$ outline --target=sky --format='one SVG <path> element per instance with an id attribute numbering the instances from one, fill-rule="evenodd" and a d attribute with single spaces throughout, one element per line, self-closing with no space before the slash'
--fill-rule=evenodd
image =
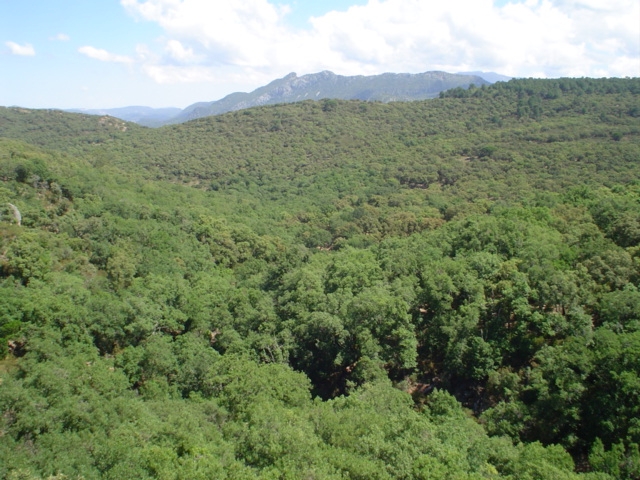
<path id="1" fill-rule="evenodd" d="M 183 108 L 195 102 L 217 100 L 235 91 L 249 91 L 292 72 L 302 75 L 327 70 L 342 75 L 370 75 L 388 72 L 398 73 L 488 71 L 516 77 L 640 77 L 640 0 L 0 0 L 0 105 L 33 108 L 111 108 L 136 105 Z"/>

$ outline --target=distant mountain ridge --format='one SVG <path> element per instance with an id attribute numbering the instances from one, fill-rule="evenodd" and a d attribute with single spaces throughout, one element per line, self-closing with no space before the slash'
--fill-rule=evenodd
<path id="1" fill-rule="evenodd" d="M 295 73 L 291 73 L 249 93 L 235 92 L 220 100 L 209 102 L 199 102 L 185 108 L 182 112 L 166 123 L 180 123 L 199 118 L 258 106 L 307 100 L 333 99 L 375 101 L 384 102 L 422 100 L 435 97 L 442 91 L 458 87 L 467 88 L 472 84 L 478 86 L 491 84 L 479 75 L 453 74 L 437 71 L 416 74 L 402 73 L 387 73 L 370 76 L 341 76 L 329 71 L 299 76 Z"/>
<path id="2" fill-rule="evenodd" d="M 293 72 L 251 92 L 235 92 L 215 101 L 194 103 L 184 109 L 174 108 L 154 108 L 142 106 L 135 106 L 107 109 L 70 109 L 65 111 L 95 115 L 107 115 L 149 127 L 158 127 L 164 125 L 181 123 L 195 119 L 258 106 L 309 100 L 333 99 L 389 102 L 422 100 L 437 97 L 440 92 L 458 87 L 467 88 L 472 84 L 479 86 L 507 80 L 512 78 L 492 72 L 468 72 L 453 74 L 440 71 L 434 71 L 415 74 L 403 73 L 387 73 L 369 76 L 342 76 L 329 71 L 299 76 Z"/>

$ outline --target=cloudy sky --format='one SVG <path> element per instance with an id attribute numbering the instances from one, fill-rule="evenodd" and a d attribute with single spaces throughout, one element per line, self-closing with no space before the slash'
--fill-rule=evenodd
<path id="1" fill-rule="evenodd" d="M 31 108 L 108 108 L 132 105 L 184 107 L 194 102 L 216 100 L 233 91 L 249 91 L 291 72 L 303 74 L 327 70 L 344 75 L 441 70 L 449 72 L 490 71 L 517 77 L 604 76 L 640 76 L 640 0 L 0 0 L 0 106 L 18 105 Z"/>

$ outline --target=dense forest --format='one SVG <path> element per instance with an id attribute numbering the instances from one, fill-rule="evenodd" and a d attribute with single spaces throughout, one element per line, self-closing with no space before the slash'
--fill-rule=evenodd
<path id="1" fill-rule="evenodd" d="M 640 78 L 524 80 L 451 90 L 432 100 L 390 104 L 329 99 L 249 109 L 152 130 L 116 119 L 53 111 L 0 107 L 0 477 L 10 479 L 111 479 L 134 478 L 189 479 L 640 479 Z"/>

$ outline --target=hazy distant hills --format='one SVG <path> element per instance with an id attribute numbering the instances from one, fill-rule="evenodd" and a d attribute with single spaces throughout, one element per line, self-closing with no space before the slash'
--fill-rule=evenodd
<path id="1" fill-rule="evenodd" d="M 347 76 L 337 75 L 329 71 L 299 76 L 295 73 L 291 73 L 249 93 L 239 92 L 233 93 L 217 101 L 195 103 L 182 110 L 178 108 L 165 108 L 155 109 L 150 107 L 136 106 L 108 109 L 75 109 L 67 111 L 97 115 L 108 115 L 124 120 L 151 127 L 181 123 L 198 118 L 259 106 L 308 100 L 333 99 L 375 101 L 384 102 L 422 100 L 435 97 L 442 91 L 458 87 L 467 88 L 472 84 L 479 86 L 507 80 L 511 78 L 491 72 L 469 72 L 454 74 L 436 71 L 417 74 L 403 73 L 399 74 L 391 73 L 369 76 Z"/>
<path id="2" fill-rule="evenodd" d="M 458 72 L 458 74 L 463 75 L 474 75 L 478 76 L 482 78 L 488 82 L 493 83 L 500 81 L 510 81 L 513 77 L 502 75 L 494 72 L 472 71 L 467 72 Z"/>
<path id="3" fill-rule="evenodd" d="M 180 123 L 198 118 L 259 106 L 282 103 L 291 103 L 306 100 L 335 99 L 373 101 L 383 102 L 421 100 L 435 97 L 442 91 L 458 87 L 466 88 L 471 84 L 478 86 L 485 85 L 490 83 L 478 75 L 454 74 L 443 72 L 428 72 L 417 74 L 403 74 L 387 73 L 370 76 L 341 76 L 328 71 L 305 75 L 299 77 L 293 72 L 249 93 L 233 93 L 217 101 L 196 103 L 188 107 L 167 123 Z"/>
<path id="4" fill-rule="evenodd" d="M 141 106 L 131 106 L 111 109 L 71 109 L 66 111 L 74 113 L 81 113 L 93 115 L 107 115 L 118 118 L 123 120 L 137 123 L 141 125 L 153 127 L 161 126 L 166 121 L 174 117 L 183 111 L 179 108 L 156 108 Z"/>

